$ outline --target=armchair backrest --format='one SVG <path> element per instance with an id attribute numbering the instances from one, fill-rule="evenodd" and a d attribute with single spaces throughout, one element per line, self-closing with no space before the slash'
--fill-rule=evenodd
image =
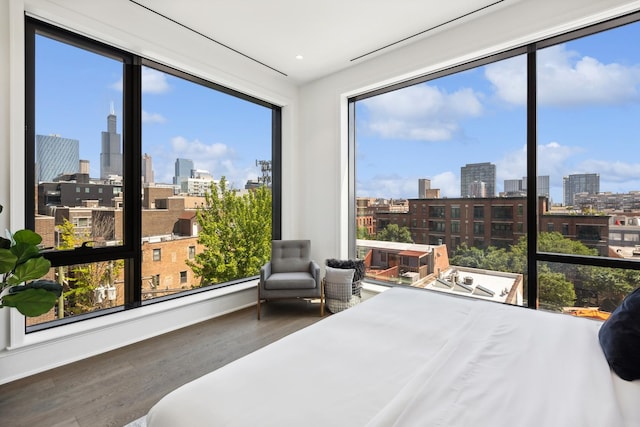
<path id="1" fill-rule="evenodd" d="M 271 268 L 273 273 L 292 272 L 298 272 L 309 271 L 310 255 L 310 240 L 272 240 Z"/>

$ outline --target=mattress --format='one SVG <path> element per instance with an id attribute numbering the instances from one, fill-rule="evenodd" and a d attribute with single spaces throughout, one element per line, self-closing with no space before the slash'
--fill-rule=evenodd
<path id="1" fill-rule="evenodd" d="M 393 288 L 354 307 L 329 317 L 176 389 L 158 402 L 147 415 L 147 426 L 152 427 L 199 426 L 444 426 L 448 427 L 469 426 L 634 426 L 640 425 L 640 381 L 628 382 L 621 380 L 611 372 L 600 348 L 597 333 L 602 322 L 410 288 Z"/>

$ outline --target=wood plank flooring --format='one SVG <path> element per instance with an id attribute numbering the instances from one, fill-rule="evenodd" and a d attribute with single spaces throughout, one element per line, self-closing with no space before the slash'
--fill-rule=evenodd
<path id="1" fill-rule="evenodd" d="M 119 349 L 0 386 L 0 425 L 5 426 L 90 427 L 109 426 L 120 427 L 144 415 L 162 397 L 177 387 L 319 320 L 319 304 L 306 301 L 283 300 L 270 302 L 262 307 L 262 320 L 257 320 L 255 306 Z"/>

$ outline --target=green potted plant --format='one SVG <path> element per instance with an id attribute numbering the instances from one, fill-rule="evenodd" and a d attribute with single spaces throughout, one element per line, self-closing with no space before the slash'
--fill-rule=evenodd
<path id="1" fill-rule="evenodd" d="M 0 237 L 0 307 L 14 307 L 22 314 L 29 317 L 38 316 L 47 312 L 55 305 L 62 292 L 62 286 L 53 281 L 40 278 L 49 272 L 51 265 L 50 261 L 43 257 L 38 246 L 42 240 L 40 235 L 28 229 L 23 229 L 12 234 L 7 232 L 7 238 Z M 0 205 L 0 212 L 2 212 L 2 205 Z"/>

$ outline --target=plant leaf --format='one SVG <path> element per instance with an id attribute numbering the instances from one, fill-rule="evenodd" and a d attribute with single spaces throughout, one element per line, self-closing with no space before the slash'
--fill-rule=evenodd
<path id="1" fill-rule="evenodd" d="M 32 258 L 40 257 L 41 255 L 37 246 L 32 245 L 28 243 L 21 242 L 16 244 L 10 248 L 11 252 L 18 257 L 17 264 L 21 264 Z"/>
<path id="2" fill-rule="evenodd" d="M 33 317 L 41 315 L 49 311 L 56 303 L 58 299 L 54 293 L 41 289 L 28 288 L 16 293 L 12 293 L 5 295 L 2 299 L 2 306 L 14 307 L 22 314 L 29 317 Z"/>
<path id="3" fill-rule="evenodd" d="M 19 258 L 8 249 L 0 249 L 0 274 L 8 273 L 13 269 L 18 259 Z"/>
<path id="4" fill-rule="evenodd" d="M 23 229 L 18 231 L 13 234 L 13 238 L 16 243 L 23 243 L 35 246 L 39 245 L 42 241 L 42 237 L 38 234 L 31 230 L 27 229 Z"/>
<path id="5" fill-rule="evenodd" d="M 17 266 L 14 272 L 14 275 L 7 279 L 7 283 L 14 285 L 31 280 L 37 279 L 48 273 L 51 266 L 50 261 L 42 257 L 28 259 L 26 262 Z"/>

